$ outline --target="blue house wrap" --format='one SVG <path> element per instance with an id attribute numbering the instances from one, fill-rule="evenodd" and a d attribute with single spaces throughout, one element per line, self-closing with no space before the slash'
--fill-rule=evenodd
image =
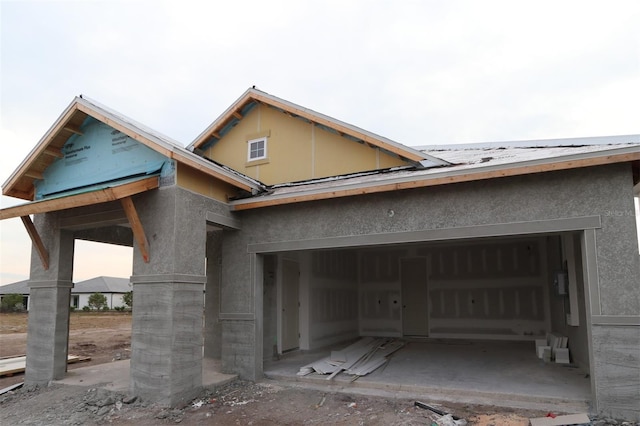
<path id="1" fill-rule="evenodd" d="M 63 158 L 59 158 L 43 172 L 44 179 L 35 182 L 36 194 L 36 200 L 54 197 L 73 191 L 92 188 L 98 185 L 105 184 L 154 175 L 165 175 L 173 173 L 173 161 L 121 132 L 89 116 L 81 127 L 82 135 L 73 135 L 62 148 Z"/>

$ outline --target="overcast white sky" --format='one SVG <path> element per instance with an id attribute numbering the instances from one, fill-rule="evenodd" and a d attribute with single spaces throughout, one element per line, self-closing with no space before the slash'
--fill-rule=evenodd
<path id="1" fill-rule="evenodd" d="M 187 145 L 250 86 L 409 145 L 416 145 L 630 134 L 640 133 L 640 2 L 635 0 L 525 1 L 374 1 L 275 1 L 12 1 L 0 0 L 1 71 L 0 182 L 4 182 L 77 94 L 86 95 Z M 30 241 L 19 220 L 0 221 L 0 285 L 29 278 Z M 131 250 L 77 242 L 74 280 L 82 280 L 98 275 L 130 276 Z M 2 208 L 19 201 L 2 197 Z"/>

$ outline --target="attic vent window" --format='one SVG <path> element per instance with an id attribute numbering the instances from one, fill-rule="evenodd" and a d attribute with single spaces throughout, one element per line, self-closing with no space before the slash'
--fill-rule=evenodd
<path id="1" fill-rule="evenodd" d="M 261 159 L 265 159 L 267 156 L 267 137 L 262 137 L 262 138 L 250 140 L 248 142 L 248 161 L 252 161 Z"/>

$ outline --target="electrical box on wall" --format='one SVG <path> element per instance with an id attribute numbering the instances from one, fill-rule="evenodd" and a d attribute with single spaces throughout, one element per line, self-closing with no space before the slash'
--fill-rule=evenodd
<path id="1" fill-rule="evenodd" d="M 568 276 L 566 271 L 560 271 L 555 273 L 555 277 L 554 284 L 556 291 L 557 295 L 567 295 L 568 293 L 567 289 L 568 283 Z"/>

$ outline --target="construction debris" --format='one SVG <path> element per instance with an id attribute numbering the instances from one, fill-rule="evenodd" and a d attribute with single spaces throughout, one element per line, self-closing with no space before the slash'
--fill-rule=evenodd
<path id="1" fill-rule="evenodd" d="M 22 387 L 25 384 L 22 382 L 17 384 L 11 385 L 2 389 L 0 389 L 0 395 L 16 390 Z"/>
<path id="2" fill-rule="evenodd" d="M 531 426 L 552 426 L 569 425 L 586 424 L 590 424 L 591 420 L 587 414 L 582 413 L 580 414 L 573 414 L 569 415 L 553 416 L 547 415 L 546 417 L 536 418 L 531 418 L 530 421 Z"/>
<path id="3" fill-rule="evenodd" d="M 331 355 L 315 362 L 301 367 L 297 374 L 301 376 L 307 375 L 313 372 L 324 375 L 329 375 L 326 380 L 331 380 L 343 371 L 347 374 L 354 376 L 353 380 L 370 373 L 388 362 L 388 356 L 395 352 L 404 346 L 405 342 L 398 339 L 388 338 L 378 338 L 366 337 L 361 339 L 349 346 L 339 351 L 332 351 Z"/>
<path id="4" fill-rule="evenodd" d="M 417 401 L 413 404 L 417 407 L 425 409 L 441 416 L 436 420 L 435 424 L 439 426 L 467 426 L 467 421 L 458 417 L 428 405 L 419 401 Z"/>
<path id="5" fill-rule="evenodd" d="M 570 364 L 570 358 L 568 346 L 568 337 L 555 333 L 548 333 L 545 339 L 535 339 L 536 349 L 536 353 L 538 357 L 546 362 L 550 362 L 554 360 L 557 363 Z"/>
<path id="6" fill-rule="evenodd" d="M 450 414 L 438 409 L 437 409 L 422 402 L 418 401 L 417 401 L 413 404 L 417 407 L 425 409 L 433 412 L 441 416 L 444 416 Z M 460 420 L 460 418 L 455 416 L 451 415 L 452 419 L 455 420 Z"/>
<path id="7" fill-rule="evenodd" d="M 9 357 L 0 359 L 0 376 L 12 376 L 13 374 L 22 373 L 26 370 L 26 356 L 22 356 L 14 357 Z M 73 355 L 68 355 L 68 364 L 92 360 L 90 357 Z"/>

